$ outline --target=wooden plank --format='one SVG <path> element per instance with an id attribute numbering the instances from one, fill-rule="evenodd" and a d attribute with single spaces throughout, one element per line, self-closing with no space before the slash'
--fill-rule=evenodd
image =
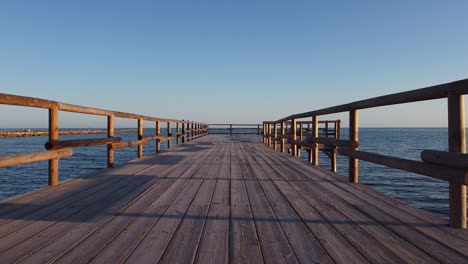
<path id="1" fill-rule="evenodd" d="M 188 186 L 182 195 L 178 197 L 175 201 L 164 213 L 145 236 L 128 258 L 127 261 L 131 263 L 153 263 L 160 259 L 167 247 L 189 207 L 203 182 L 203 178 L 205 173 L 200 174 L 194 180 L 190 181 Z M 207 170 L 210 166 L 206 165 L 203 167 Z"/>
<path id="2" fill-rule="evenodd" d="M 334 184 L 332 181 L 328 182 L 322 182 L 318 185 L 312 180 L 307 181 L 306 174 L 299 171 L 299 169 L 288 166 L 284 169 L 290 173 L 283 175 L 295 175 L 302 174 L 305 181 L 302 181 L 301 184 L 296 184 L 297 180 L 290 179 L 292 183 L 297 188 L 313 194 L 316 199 L 322 201 L 329 206 L 328 210 L 320 210 L 327 214 L 331 207 L 346 216 L 349 220 L 340 220 L 343 221 L 351 221 L 369 235 L 365 237 L 372 236 L 376 241 L 374 242 L 361 238 L 359 244 L 367 245 L 371 244 L 368 249 L 364 248 L 368 252 L 363 254 L 374 257 L 374 252 L 379 252 L 375 255 L 381 254 L 386 251 L 391 251 L 405 262 L 413 263 L 416 262 L 433 263 L 437 261 L 427 254 L 417 248 L 406 240 L 394 233 L 383 225 L 378 224 L 373 218 L 363 213 L 357 208 L 347 203 L 347 200 L 334 195 L 330 195 L 330 185 Z M 380 246 L 375 246 L 374 243 L 381 244 L 386 247 L 383 251 L 378 249 L 371 249 Z M 332 215 L 332 219 L 338 220 L 338 217 Z M 352 241 L 358 236 L 353 235 Z M 377 261 L 375 258 L 372 262 Z M 307 174 L 310 178 L 311 174 Z"/>
<path id="3" fill-rule="evenodd" d="M 250 204 L 254 221 L 263 255 L 264 261 L 267 263 L 272 263 L 276 262 L 281 263 L 299 263 L 290 245 L 288 240 L 285 235 L 280 224 L 264 194 L 262 189 L 256 180 L 255 175 L 251 168 L 245 162 L 241 166 L 242 175 L 246 190 L 247 197 Z M 242 142 L 236 147 L 241 149 Z M 244 153 L 240 154 L 245 157 Z"/>
<path id="4" fill-rule="evenodd" d="M 300 193 L 296 187 L 291 185 L 290 182 L 284 180 L 283 175 L 277 171 L 278 167 L 277 162 L 269 159 L 265 155 L 257 156 L 263 159 L 269 166 L 262 166 L 272 181 L 286 198 L 297 213 L 303 220 L 311 232 L 326 250 L 328 254 L 335 262 L 340 263 L 352 262 L 353 263 L 369 263 L 367 259 L 344 237 L 344 235 L 337 231 L 332 224 L 327 221 L 314 206 L 309 203 L 306 198 Z M 277 175 L 277 179 L 271 177 L 273 175 Z"/>
<path id="5" fill-rule="evenodd" d="M 171 204 L 189 181 L 181 179 L 192 177 L 197 170 L 195 166 L 186 165 L 173 171 L 162 180 L 144 193 L 128 207 L 121 211 L 116 213 L 115 217 L 110 221 L 101 227 L 84 241 L 74 247 L 59 260 L 66 263 L 89 262 L 102 250 L 119 235 L 126 231 L 129 225 L 135 226 L 141 228 L 140 231 L 149 226 L 154 222 L 154 218 L 150 217 L 152 215 L 158 215 L 157 209 L 167 208 Z M 125 240 L 125 249 L 120 248 L 119 254 L 115 254 L 115 250 L 113 255 L 115 262 L 119 256 L 121 262 L 126 255 L 125 250 L 129 251 L 133 246 L 128 242 L 133 241 L 138 245 L 138 240 Z M 133 234 L 138 236 L 141 232 L 131 232 Z M 84 257 L 81 252 L 88 252 Z M 178 177 L 182 178 L 176 183 Z M 103 260 L 101 255 L 98 259 Z M 123 235 L 118 239 L 122 240 Z"/>
<path id="6" fill-rule="evenodd" d="M 424 220 L 426 224 L 420 224 L 425 225 L 433 223 L 437 223 L 439 229 L 443 229 L 445 233 L 446 232 L 454 235 L 461 239 L 466 240 L 466 233 L 456 229 L 445 227 L 446 221 L 429 213 L 422 210 L 415 209 L 414 207 L 405 204 L 401 202 L 394 199 L 384 196 L 376 191 L 361 185 L 354 185 L 353 187 L 358 189 L 362 192 L 372 195 L 372 198 L 367 198 L 370 200 L 375 200 L 375 199 L 383 201 L 393 206 L 397 206 L 398 210 L 402 210 L 402 214 L 404 212 L 405 215 L 415 215 L 417 218 L 411 221 L 421 221 L 421 219 L 430 219 L 428 220 Z M 334 181 L 338 180 L 342 181 L 342 179 L 333 174 L 326 171 L 321 168 L 316 168 L 329 175 L 326 177 L 334 176 Z M 302 164 L 303 168 L 308 168 L 312 173 L 315 169 Z M 300 164 L 300 161 L 291 160 L 291 162 Z"/>
<path id="7" fill-rule="evenodd" d="M 229 202 L 230 182 L 230 164 L 223 162 L 220 168 L 220 171 L 208 215 L 198 250 L 195 263 L 229 263 L 229 230 L 230 208 Z M 229 154 L 224 156 L 229 157 Z"/>
<path id="8" fill-rule="evenodd" d="M 301 263 L 306 263 L 310 262 L 317 263 L 329 263 L 333 262 L 325 250 L 319 242 L 308 229 L 304 222 L 297 214 L 294 209 L 287 200 L 273 183 L 276 180 L 282 180 L 265 165 L 265 161 L 259 157 L 251 155 L 251 153 L 258 153 L 251 150 L 245 152 L 249 163 L 270 204 L 286 235 L 296 256 Z M 271 178 L 268 177 L 270 174 Z"/>
<path id="9" fill-rule="evenodd" d="M 339 197 L 365 213 L 375 221 L 387 227 L 393 232 L 411 242 L 417 248 L 441 262 L 455 263 L 460 261 L 465 257 L 459 254 L 468 251 L 466 241 L 450 236 L 446 232 L 442 232 L 436 226 L 425 223 L 405 213 L 399 213 L 399 207 L 391 206 L 380 201 L 367 196 L 364 192 L 355 190 L 354 186 L 341 181 L 329 185 L 321 187 L 327 189 L 334 197 Z M 312 169 L 316 175 L 324 179 L 331 174 L 325 175 Z M 318 184 L 323 185 L 325 182 L 319 181 Z M 427 236 L 432 236 L 431 240 Z M 372 201 L 371 205 L 368 201 Z"/>
<path id="10" fill-rule="evenodd" d="M 104 214 L 99 214 L 92 218 L 85 221 L 74 228 L 67 230 L 68 232 L 59 236 L 58 238 L 43 245 L 25 260 L 28 261 L 36 262 L 45 261 L 49 261 L 58 258 L 86 238 L 83 234 L 91 234 L 101 226 L 109 221 L 113 216 L 106 213 Z M 113 207 L 109 208 L 109 212 L 115 211 L 117 212 L 124 208 L 134 199 L 140 194 L 139 190 L 143 191 L 153 184 L 155 182 L 147 181 L 141 189 L 138 189 L 133 192 L 127 192 L 127 197 Z M 137 176 L 132 176 L 127 179 L 131 182 L 136 181 L 131 178 Z M 145 177 L 144 174 L 148 174 L 152 171 L 144 171 L 142 176 Z M 27 255 L 23 251 L 23 255 Z M 154 174 L 156 171 L 153 170 Z"/>
<path id="11" fill-rule="evenodd" d="M 131 182 L 123 182 L 107 189 L 106 192 L 102 192 L 83 200 L 81 206 L 76 205 L 68 210 L 63 210 L 62 215 L 52 219 L 56 221 L 44 220 L 38 221 L 34 224 L 22 229 L 2 238 L 1 242 L 2 248 L 9 245 L 13 246 L 2 252 L 1 259 L 7 262 L 20 260 L 35 251 L 29 251 L 29 249 L 35 250 L 42 247 L 57 238 L 57 234 L 68 231 L 71 228 L 86 220 L 91 216 L 102 212 L 102 209 L 109 206 L 117 201 L 121 201 L 120 205 L 126 204 L 132 197 L 132 193 L 135 189 L 142 186 L 145 180 L 139 179 Z M 40 251 L 39 256 L 33 256 L 32 263 L 41 263 L 46 262 L 44 251 Z M 29 239 L 20 244 L 17 242 L 25 236 L 35 235 L 35 239 Z M 61 252 L 54 252 L 54 259 Z M 94 205 L 89 205 L 92 199 Z"/>
<path id="12" fill-rule="evenodd" d="M 168 178 L 173 181 L 175 180 L 175 183 L 145 210 L 144 214 L 149 215 L 155 215 L 154 219 L 150 217 L 138 218 L 135 217 L 133 222 L 123 230 L 108 243 L 107 247 L 100 252 L 93 260 L 94 263 L 116 263 L 123 262 L 139 244 L 144 237 L 155 224 L 158 220 L 160 215 L 163 215 L 170 206 L 174 206 L 175 202 L 181 199 L 180 196 L 187 192 L 186 190 L 193 187 L 193 183 L 188 187 L 189 182 L 188 179 L 206 171 L 206 166 L 202 168 L 203 163 L 198 163 L 194 165 L 192 164 L 188 171 L 184 172 L 181 177 L 179 174 L 171 174 Z M 213 154 L 207 153 L 199 156 L 194 156 L 195 158 L 190 160 L 191 163 L 209 156 Z M 140 215 L 141 213 L 138 208 L 130 208 L 125 212 L 128 214 L 136 214 Z M 147 201 L 151 201 L 151 196 L 150 194 Z M 114 228 L 113 225 L 109 225 L 109 228 Z M 115 252 L 120 252 L 120 254 L 115 254 Z M 92 245 L 96 243 L 88 243 Z"/>
<path id="13" fill-rule="evenodd" d="M 113 178 L 108 176 L 117 175 L 116 172 L 126 175 L 132 175 L 145 170 L 152 166 L 150 165 L 142 164 L 127 164 L 119 166 L 118 170 L 103 170 L 83 176 L 79 178 L 71 179 L 61 183 L 59 188 L 45 187 L 20 196 L 7 199 L 0 202 L 0 213 L 3 219 L 0 219 L 0 225 L 1 225 L 13 219 L 21 217 L 35 211 L 43 210 L 45 206 L 53 205 L 65 198 L 70 198 L 88 189 L 98 185 L 105 181 L 111 180 Z M 170 163 L 174 161 L 174 156 L 161 156 L 159 161 L 162 163 Z M 27 207 L 29 203 L 34 203 L 38 207 Z M 155 165 L 166 167 L 165 165 Z"/>
<path id="14" fill-rule="evenodd" d="M 263 258 L 257 235 L 257 233 L 253 219 L 245 187 L 242 178 L 242 172 L 239 164 L 231 164 L 231 208 L 230 231 L 230 263 L 263 263 Z M 238 155 L 234 149 L 231 153 L 231 158 L 239 159 Z"/>
<path id="15" fill-rule="evenodd" d="M 220 168 L 221 164 L 212 164 L 209 169 L 207 174 L 200 188 L 178 229 L 160 260 L 156 259 L 162 263 L 193 263 L 195 258 L 198 246 L 203 230 L 211 202 Z M 184 250 L 180 250 L 182 247 Z"/>

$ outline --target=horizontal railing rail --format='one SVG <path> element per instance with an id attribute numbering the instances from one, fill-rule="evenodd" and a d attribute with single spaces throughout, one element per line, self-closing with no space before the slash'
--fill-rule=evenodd
<path id="1" fill-rule="evenodd" d="M 314 165 L 318 165 L 318 157 L 319 143 L 334 148 L 334 152 L 349 158 L 349 182 L 358 183 L 359 167 L 359 160 L 362 160 L 447 181 L 449 182 L 449 209 L 450 225 L 454 227 L 466 228 L 466 185 L 468 181 L 468 160 L 466 156 L 466 140 L 464 95 L 468 93 L 468 79 L 458 81 L 415 90 L 387 95 L 336 106 L 292 115 L 273 121 L 264 121 L 264 131 L 271 131 L 273 126 L 276 134 L 279 124 L 281 128 L 281 136 L 286 135 L 285 130 L 286 125 L 290 123 L 292 134 L 288 137 L 292 155 L 298 157 L 297 150 L 298 146 L 310 146 L 311 150 L 310 162 Z M 447 98 L 448 108 L 448 152 L 422 151 L 422 161 L 409 160 L 358 150 L 359 126 L 358 111 L 364 109 L 424 101 Z M 349 141 L 328 141 L 319 138 L 319 116 L 341 113 L 349 112 Z M 297 126 L 303 122 L 310 122 L 312 126 L 312 132 L 307 142 L 297 139 Z M 264 142 L 271 146 L 271 133 L 264 132 Z M 302 121 L 297 119 L 311 118 L 311 121 Z M 302 127 L 298 129 L 302 133 Z M 282 145 L 286 143 L 283 139 Z"/>
<path id="2" fill-rule="evenodd" d="M 59 174 L 58 159 L 73 155 L 72 148 L 102 145 L 107 145 L 107 167 L 114 167 L 114 150 L 129 147 L 138 146 L 137 158 L 143 158 L 143 146 L 151 140 L 156 140 L 156 153 L 161 152 L 161 142 L 167 142 L 167 148 L 171 149 L 172 139 L 176 137 L 176 144 L 185 143 L 203 136 L 207 135 L 208 129 L 208 124 L 186 120 L 171 119 L 147 116 L 130 113 L 93 108 L 37 98 L 0 93 L 0 104 L 5 105 L 18 106 L 49 109 L 48 135 L 49 139 L 45 144 L 46 151 L 42 152 L 27 153 L 7 156 L 0 156 L 0 167 L 6 167 L 48 160 L 49 164 L 48 172 L 49 184 L 53 186 L 58 185 L 59 181 Z M 59 111 L 69 112 L 102 116 L 107 116 L 107 138 L 84 139 L 74 140 L 59 140 L 59 129 L 58 125 L 59 115 Z M 114 136 L 115 132 L 114 122 L 115 118 L 136 119 L 138 127 L 137 131 L 138 141 L 122 142 L 122 138 Z M 143 136 L 143 121 L 155 122 L 155 136 Z M 161 130 L 161 122 L 166 123 L 167 137 L 162 135 Z M 172 125 L 175 125 L 176 132 L 172 132 Z"/>
<path id="3" fill-rule="evenodd" d="M 215 124 L 208 124 L 209 135 L 210 134 L 254 134 L 261 135 L 263 131 L 263 125 L 261 124 L 237 124 L 227 123 L 225 124 L 219 123 Z"/>

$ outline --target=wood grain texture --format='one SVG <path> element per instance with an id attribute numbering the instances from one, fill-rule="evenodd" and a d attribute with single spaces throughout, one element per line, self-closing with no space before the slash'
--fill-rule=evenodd
<path id="1" fill-rule="evenodd" d="M 5 263 L 265 263 L 464 263 L 468 257 L 468 234 L 466 230 L 451 228 L 446 220 L 393 199 L 365 186 L 351 183 L 345 178 L 321 167 L 311 166 L 308 162 L 274 150 L 262 144 L 262 136 L 228 135 L 208 135 L 196 141 L 174 147 L 155 156 L 147 156 L 120 167 L 101 171 L 93 175 L 68 181 L 56 187 L 44 188 L 26 195 L 0 202 L 0 259 Z"/>

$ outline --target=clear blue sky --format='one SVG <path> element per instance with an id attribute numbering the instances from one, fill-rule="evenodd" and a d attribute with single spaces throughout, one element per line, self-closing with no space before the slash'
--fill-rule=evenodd
<path id="1" fill-rule="evenodd" d="M 17 0 L 0 2 L 0 92 L 44 98 L 82 105 L 166 117 L 197 120 L 208 122 L 256 122 L 275 119 L 294 113 L 312 110 L 385 94 L 468 78 L 468 1 L 370 1 L 260 1 L 256 0 L 160 1 L 78 1 Z M 445 101 L 404 106 L 362 111 L 361 126 L 446 126 Z M 46 113 L 10 107 L 0 107 L 2 113 L 0 121 L 4 127 L 30 127 L 45 126 Z M 60 125 L 92 127 L 105 125 L 102 119 L 63 115 Z M 338 118 L 347 119 L 345 114 Z"/>

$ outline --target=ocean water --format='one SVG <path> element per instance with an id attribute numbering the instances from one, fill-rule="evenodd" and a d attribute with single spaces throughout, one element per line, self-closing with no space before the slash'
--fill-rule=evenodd
<path id="1" fill-rule="evenodd" d="M 448 217 L 448 182 L 439 180 L 366 162 L 360 161 L 359 182 L 369 186 L 412 205 L 438 214 L 444 217 Z M 359 135 L 360 150 L 408 159 L 419 160 L 421 151 L 427 149 L 441 150 L 446 151 L 448 145 L 446 128 L 360 128 Z M 0 199 L 4 199 L 42 187 L 47 185 L 47 161 L 0 169 Z M 106 146 L 75 148 L 73 156 L 59 160 L 60 174 L 60 181 L 87 174 L 106 167 Z M 0 156 L 39 151 L 43 151 L 47 137 L 27 137 L 23 138 L 0 138 Z M 121 164 L 136 158 L 137 154 L 137 147 L 115 150 L 115 164 Z M 337 165 L 338 173 L 346 177 L 348 172 L 348 158 L 339 156 Z M 62 140 L 103 137 L 107 135 L 81 135 L 79 136 L 60 136 Z M 123 133 L 115 135 L 121 137 L 124 141 L 133 141 L 138 139 L 136 133 Z M 150 141 L 144 148 L 144 155 L 151 155 L 155 153 L 155 141 Z M 330 159 L 322 153 L 319 156 L 319 164 L 325 168 L 330 168 Z M 342 129 L 342 139 L 348 139 L 347 129 Z M 155 130 L 147 130 L 144 135 L 153 135 Z M 304 150 L 301 157 L 307 160 L 307 154 Z M 162 143 L 162 149 L 166 148 L 168 144 Z"/>

